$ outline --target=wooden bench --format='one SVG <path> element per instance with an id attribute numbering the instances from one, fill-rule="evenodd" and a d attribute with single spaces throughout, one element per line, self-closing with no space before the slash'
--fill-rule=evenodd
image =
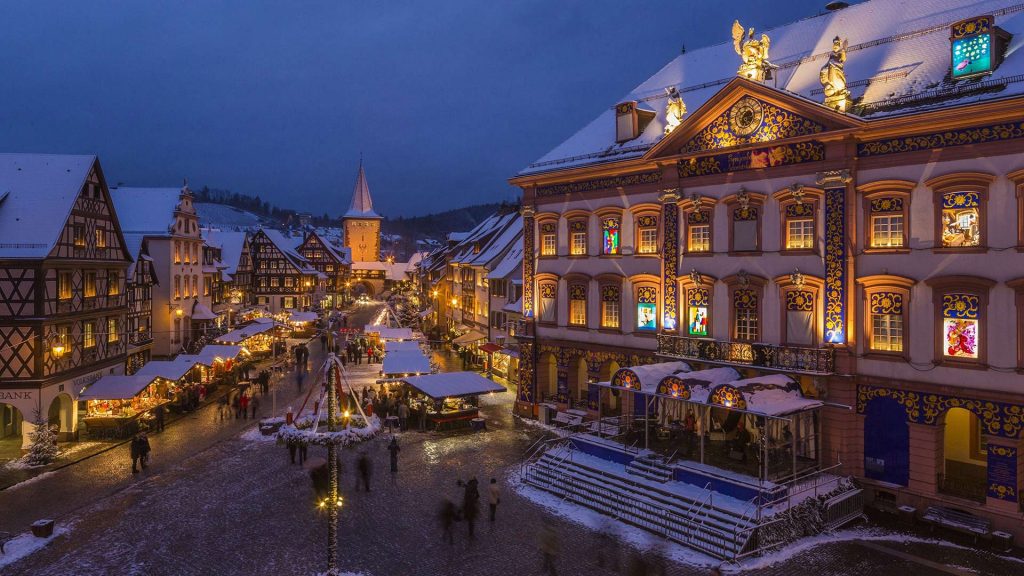
<path id="1" fill-rule="evenodd" d="M 933 530 L 936 526 L 945 528 L 971 536 L 976 540 L 980 537 L 987 539 L 991 537 L 991 521 L 987 519 L 959 510 L 942 506 L 929 506 L 922 517 L 922 521 L 931 525 Z"/>
<path id="2" fill-rule="evenodd" d="M 5 545 L 15 537 L 9 532 L 0 532 L 0 554 L 4 554 L 6 553 L 4 549 Z"/>

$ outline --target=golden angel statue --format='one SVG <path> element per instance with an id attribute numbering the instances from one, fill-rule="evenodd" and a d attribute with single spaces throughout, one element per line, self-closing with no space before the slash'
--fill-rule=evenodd
<path id="1" fill-rule="evenodd" d="M 736 19 L 732 28 L 732 35 L 735 52 L 741 56 L 742 62 L 737 73 L 742 77 L 758 81 L 762 81 L 770 78 L 771 65 L 768 58 L 768 52 L 770 44 L 770 38 L 762 32 L 760 40 L 755 39 L 755 30 L 751 27 L 746 35 L 746 40 L 744 40 L 744 28 Z"/>
<path id="2" fill-rule="evenodd" d="M 836 36 L 833 41 L 832 50 L 825 65 L 821 68 L 819 76 L 825 97 L 824 104 L 841 112 L 846 112 L 850 104 L 850 93 L 847 86 L 844 67 L 847 56 L 848 40 Z"/>
<path id="3" fill-rule="evenodd" d="M 666 122 L 664 134 L 667 135 L 680 125 L 684 116 L 687 112 L 687 108 L 679 92 L 675 86 L 666 88 L 666 92 L 668 99 L 666 106 Z"/>

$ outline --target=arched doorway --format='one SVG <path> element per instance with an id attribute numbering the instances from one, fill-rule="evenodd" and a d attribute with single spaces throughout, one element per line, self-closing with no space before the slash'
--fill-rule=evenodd
<path id="1" fill-rule="evenodd" d="M 58 427 L 58 438 L 63 441 L 72 439 L 74 431 L 74 408 L 73 401 L 69 395 L 65 393 L 61 393 L 56 396 L 50 404 L 48 411 L 48 423 L 52 426 Z"/>
<path id="2" fill-rule="evenodd" d="M 13 405 L 4 403 L 0 403 L 0 460 L 17 458 L 21 456 L 21 449 L 23 441 L 23 431 L 22 424 L 24 419 L 22 413 Z"/>
<path id="3" fill-rule="evenodd" d="M 875 398 L 870 401 L 865 409 L 866 417 L 864 423 L 864 468 L 866 477 L 899 485 L 906 486 L 909 480 L 909 429 L 904 408 L 895 400 L 888 398 Z"/>
<path id="4" fill-rule="evenodd" d="M 616 390 L 610 390 L 601 392 L 601 401 L 603 405 L 603 410 L 606 415 L 617 415 L 620 407 L 619 397 L 621 393 Z M 620 369 L 619 364 L 613 360 L 608 360 L 601 365 L 598 378 L 599 382 L 610 382 L 615 373 Z"/>
<path id="5" fill-rule="evenodd" d="M 942 446 L 942 470 L 939 483 L 939 492 L 963 498 L 984 502 L 986 497 L 987 479 L 987 450 L 980 420 L 977 415 L 967 409 L 956 407 L 947 411 L 943 417 Z"/>
<path id="6" fill-rule="evenodd" d="M 544 401 L 551 399 L 551 401 L 557 401 L 557 369 L 555 356 L 549 352 L 543 352 L 538 359 L 536 376 L 537 378 L 537 389 L 539 400 Z"/>
<path id="7" fill-rule="evenodd" d="M 587 365 L 583 357 L 579 356 L 571 363 L 569 373 L 569 388 L 570 406 L 581 400 L 585 400 L 587 396 L 588 383 L 587 378 Z"/>

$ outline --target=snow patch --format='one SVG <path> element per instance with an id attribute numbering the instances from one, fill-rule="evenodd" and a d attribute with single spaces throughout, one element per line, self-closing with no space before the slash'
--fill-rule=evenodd
<path id="1" fill-rule="evenodd" d="M 0 558 L 0 568 L 14 563 L 28 556 L 47 545 L 60 536 L 64 535 L 70 531 L 70 527 L 55 527 L 53 534 L 50 538 L 40 538 L 36 537 L 30 532 L 22 533 L 6 543 L 4 548 L 5 552 Z M 32 482 L 31 480 L 22 483 Z"/>
<path id="2" fill-rule="evenodd" d="M 57 471 L 49 471 L 30 478 L 6 488 L 6 490 L 14 490 L 21 487 L 34 483 L 40 480 L 48 477 L 54 475 Z"/>
<path id="3" fill-rule="evenodd" d="M 263 435 L 260 430 L 258 425 L 251 428 L 242 433 L 239 437 L 242 440 L 248 442 L 262 442 L 267 443 L 276 442 L 277 438 L 277 434 Z"/>

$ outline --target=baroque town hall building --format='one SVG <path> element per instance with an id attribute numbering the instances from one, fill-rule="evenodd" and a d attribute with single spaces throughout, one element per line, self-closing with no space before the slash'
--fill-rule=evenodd
<path id="1" fill-rule="evenodd" d="M 681 54 L 585 127 L 511 180 L 522 189 L 524 218 L 523 309 L 531 338 L 523 338 L 517 410 L 537 414 L 540 406 L 606 415 L 644 412 L 623 391 L 648 388 L 648 372 L 623 368 L 671 362 L 678 378 L 661 380 L 656 395 L 691 398 L 684 370 L 739 379 L 744 385 L 717 385 L 701 396 L 712 411 L 743 407 L 755 414 L 784 414 L 751 407 L 777 382 L 798 384 L 789 407 L 819 406 L 812 420 L 779 432 L 786 443 L 794 435 L 811 438 L 813 445 L 795 451 L 857 478 L 875 498 L 924 509 L 937 504 L 981 513 L 997 528 L 1022 535 L 1020 493 L 1024 482 L 1024 189 L 1024 55 L 1013 50 L 1024 37 L 1024 11 L 1017 0 L 912 2 L 873 0 L 757 34 L 734 24 L 732 41 Z M 710 429 L 728 434 L 727 417 Z"/>

